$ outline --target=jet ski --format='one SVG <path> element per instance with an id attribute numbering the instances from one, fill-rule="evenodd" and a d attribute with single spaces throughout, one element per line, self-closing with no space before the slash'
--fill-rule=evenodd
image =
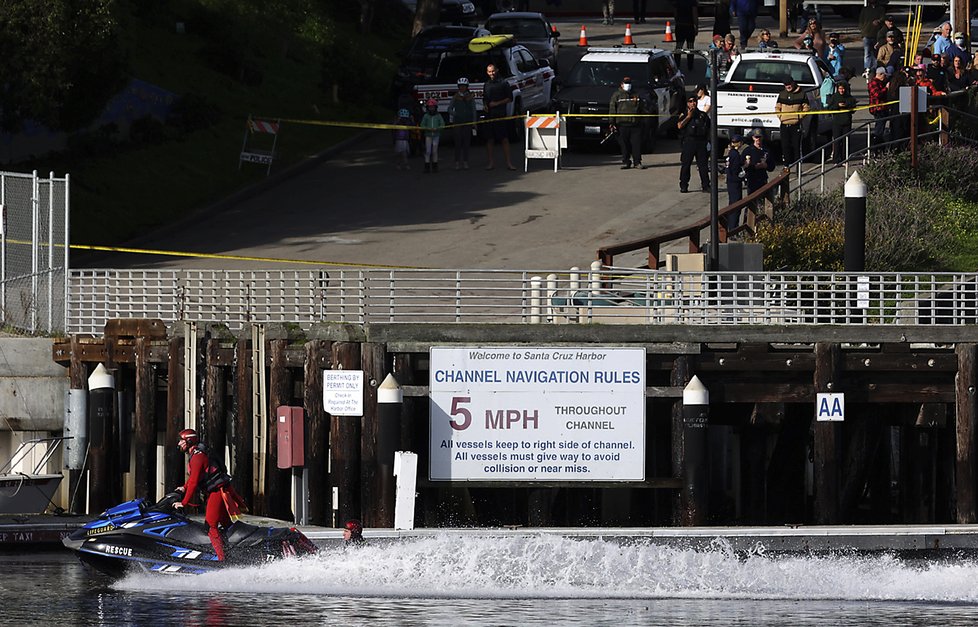
<path id="1" fill-rule="evenodd" d="M 63 539 L 64 546 L 76 552 L 82 563 L 113 577 L 120 577 L 133 570 L 152 573 L 192 575 L 234 566 L 251 565 L 273 559 L 315 553 L 318 549 L 304 534 L 294 528 L 259 527 L 240 521 L 234 523 L 225 530 L 225 561 L 219 561 L 207 534 L 208 528 L 205 523 L 192 520 L 171 507 L 182 495 L 174 491 L 152 506 L 140 499 L 135 499 L 110 508 L 92 521 Z"/>

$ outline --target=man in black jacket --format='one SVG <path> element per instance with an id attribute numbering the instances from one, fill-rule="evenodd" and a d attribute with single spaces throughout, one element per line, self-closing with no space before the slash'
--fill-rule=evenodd
<path id="1" fill-rule="evenodd" d="M 688 186 L 691 175 L 691 165 L 695 156 L 703 191 L 710 191 L 710 180 L 708 170 L 708 152 L 707 148 L 710 125 L 709 116 L 698 109 L 696 97 L 692 96 L 687 99 L 687 111 L 681 115 L 677 124 L 681 139 L 681 154 L 680 191 L 685 194 L 689 191 Z"/>
<path id="2" fill-rule="evenodd" d="M 618 139 L 622 155 L 622 169 L 638 168 L 645 169 L 641 162 L 642 158 L 642 148 L 643 118 L 637 117 L 645 112 L 644 104 L 640 96 L 633 91 L 632 84 L 630 77 L 624 77 L 619 88 L 612 97 L 609 106 L 609 112 L 612 117 L 611 125 L 618 130 Z"/>

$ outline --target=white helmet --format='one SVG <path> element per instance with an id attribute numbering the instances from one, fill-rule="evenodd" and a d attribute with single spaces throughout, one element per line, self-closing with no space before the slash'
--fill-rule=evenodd
<path id="1" fill-rule="evenodd" d="M 462 77 L 458 79 L 457 84 L 460 85 L 469 85 L 469 79 L 465 77 Z"/>

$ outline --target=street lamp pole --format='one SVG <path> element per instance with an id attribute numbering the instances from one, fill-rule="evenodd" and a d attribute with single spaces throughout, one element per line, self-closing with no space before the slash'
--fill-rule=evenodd
<path id="1" fill-rule="evenodd" d="M 717 60 L 718 48 L 713 47 L 708 50 L 708 61 L 710 69 L 710 82 L 709 86 L 711 102 L 710 114 L 710 192 L 711 196 L 710 213 L 710 234 L 709 269 L 714 272 L 719 269 L 719 215 L 718 154 L 717 80 Z"/>
<path id="2" fill-rule="evenodd" d="M 708 252 L 708 270 L 713 271 L 719 270 L 719 195 L 717 159 L 718 147 L 717 96 L 718 75 L 717 60 L 719 49 L 714 46 L 705 51 L 686 49 L 678 51 L 679 54 L 686 54 L 695 53 L 706 59 L 709 69 L 710 76 L 709 89 L 711 101 L 710 124 L 710 153 L 709 157 L 710 181 L 710 244 Z"/>

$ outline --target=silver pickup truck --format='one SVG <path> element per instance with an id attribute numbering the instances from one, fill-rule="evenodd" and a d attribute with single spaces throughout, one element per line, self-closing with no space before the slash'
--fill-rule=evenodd
<path id="1" fill-rule="evenodd" d="M 717 90 L 717 101 L 714 108 L 717 114 L 718 130 L 721 137 L 730 137 L 737 134 L 747 135 L 751 129 L 762 128 L 770 140 L 780 140 L 780 121 L 774 113 L 778 95 L 784 88 L 784 82 L 790 77 L 807 93 L 812 110 L 823 109 L 819 97 L 819 88 L 825 76 L 829 75 L 829 69 L 824 62 L 808 52 L 796 51 L 743 52 L 735 60 Z M 816 133 L 825 133 L 831 131 L 831 116 L 825 115 L 804 117 L 803 126 L 808 145 L 812 145 Z"/>

